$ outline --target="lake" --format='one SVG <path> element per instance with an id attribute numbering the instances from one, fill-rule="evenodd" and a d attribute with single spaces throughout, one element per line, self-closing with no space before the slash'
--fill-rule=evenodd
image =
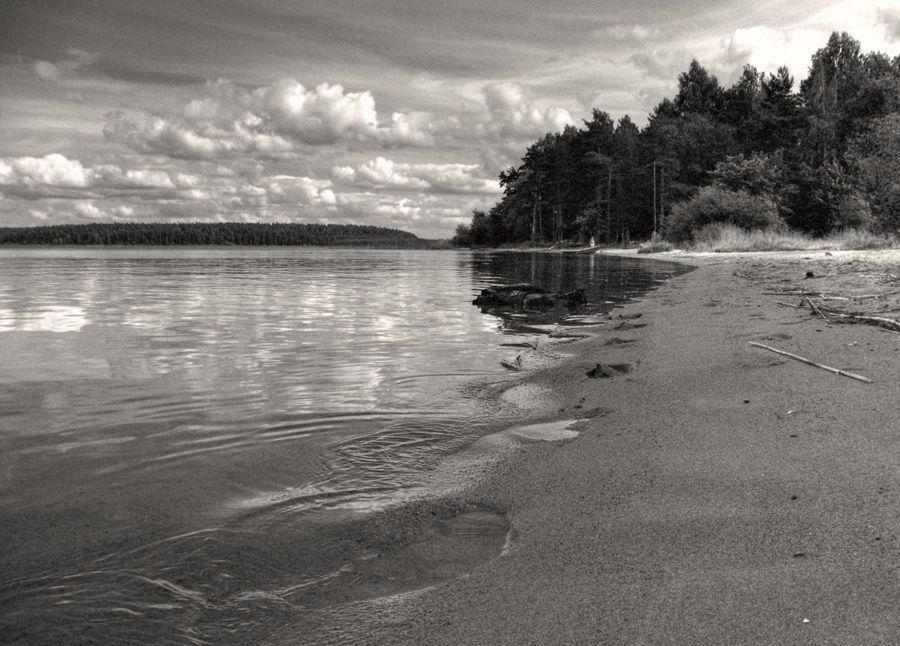
<path id="1" fill-rule="evenodd" d="M 495 396 L 505 383 L 519 376 L 500 365 L 520 355 L 525 344 L 553 344 L 549 333 L 560 326 L 581 326 L 681 270 L 675 265 L 592 255 L 289 248 L 1 248 L 0 261 L 0 642 L 7 644 L 257 644 L 309 605 L 316 588 L 353 570 L 342 548 L 359 520 L 422 494 L 430 472 L 479 438 L 525 419 L 528 412 Z M 499 317 L 470 304 L 484 286 L 528 282 L 556 291 L 587 287 L 588 305 L 574 312 Z"/>

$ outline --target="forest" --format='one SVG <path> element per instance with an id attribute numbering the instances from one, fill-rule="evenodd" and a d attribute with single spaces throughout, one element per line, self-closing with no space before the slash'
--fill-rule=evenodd
<path id="1" fill-rule="evenodd" d="M 748 230 L 774 228 L 797 230 L 816 236 L 844 229 L 863 229 L 877 233 L 896 232 L 900 226 L 900 56 L 892 60 L 883 53 L 862 53 L 860 43 L 846 33 L 832 33 L 826 45 L 814 54 L 806 77 L 797 87 L 786 66 L 766 75 L 748 64 L 735 84 L 727 89 L 695 60 L 679 77 L 677 96 L 662 101 L 650 113 L 646 127 L 638 128 L 627 115 L 615 123 L 606 112 L 596 109 L 581 129 L 569 125 L 560 133 L 549 133 L 528 147 L 521 164 L 504 170 L 499 177 L 504 196 L 488 212 L 474 211 L 471 224 L 458 226 L 453 242 L 462 246 L 500 246 L 506 244 L 611 244 L 646 238 L 655 232 L 674 242 L 689 240 L 705 228 L 729 223 Z"/>
<path id="2" fill-rule="evenodd" d="M 362 225 L 262 223 L 93 223 L 36 227 L 0 228 L 0 244 L 55 245 L 237 245 L 260 246 L 276 245 L 291 246 L 338 246 L 384 248 L 433 248 L 441 244 L 437 241 L 425 240 L 405 231 Z"/>

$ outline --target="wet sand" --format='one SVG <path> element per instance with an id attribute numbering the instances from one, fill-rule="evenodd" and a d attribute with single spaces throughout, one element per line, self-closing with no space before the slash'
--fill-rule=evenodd
<path id="1" fill-rule="evenodd" d="M 795 306 L 806 292 L 830 306 L 892 318 L 900 317 L 900 252 L 814 252 L 765 254 L 661 254 L 649 257 L 693 263 L 697 270 L 675 278 L 645 298 L 613 314 L 592 336 L 555 348 L 564 361 L 526 375 L 507 397 L 536 401 L 533 423 L 563 422 L 513 430 L 476 448 L 495 456 L 472 467 L 470 485 L 434 503 L 424 502 L 374 519 L 364 541 L 373 561 L 390 562 L 396 576 L 410 576 L 410 567 L 427 569 L 430 557 L 445 567 L 443 580 L 408 581 L 385 595 L 358 589 L 343 605 L 308 613 L 302 624 L 274 633 L 271 644 L 694 644 L 897 644 L 900 635 L 900 335 L 868 324 L 834 324 Z M 872 379 L 865 384 L 750 345 L 752 340 Z M 371 566 L 382 580 L 391 576 L 388 568 Z"/>

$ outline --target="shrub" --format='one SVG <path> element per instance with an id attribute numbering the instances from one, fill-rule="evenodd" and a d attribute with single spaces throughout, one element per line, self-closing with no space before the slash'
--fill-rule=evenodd
<path id="1" fill-rule="evenodd" d="M 834 233 L 826 239 L 835 249 L 850 250 L 864 250 L 894 248 L 898 245 L 898 239 L 893 235 L 878 235 L 866 229 L 846 229 L 842 231 Z"/>
<path id="2" fill-rule="evenodd" d="M 651 239 L 647 242 L 640 245 L 637 251 L 638 254 L 658 253 L 672 250 L 673 246 L 662 238 L 657 232 L 653 232 Z"/>
<path id="3" fill-rule="evenodd" d="M 777 251 L 805 249 L 815 246 L 813 239 L 800 233 L 786 230 L 767 229 L 749 231 L 732 225 L 713 223 L 695 232 L 691 250 L 697 252 L 737 252 L 760 251 Z"/>
<path id="4" fill-rule="evenodd" d="M 762 229 L 780 229 L 784 227 L 784 222 L 773 199 L 760 195 L 753 195 L 743 190 L 733 191 L 718 187 L 713 186 L 701 188 L 691 200 L 674 204 L 667 226 L 667 237 L 674 241 L 686 241 L 692 239 L 695 232 L 711 224 L 729 224 L 745 230 Z"/>

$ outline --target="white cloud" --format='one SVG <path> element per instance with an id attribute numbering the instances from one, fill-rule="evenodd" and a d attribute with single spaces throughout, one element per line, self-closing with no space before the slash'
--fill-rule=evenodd
<path id="1" fill-rule="evenodd" d="M 271 86 L 255 91 L 250 102 L 257 118 L 271 123 L 276 131 L 291 134 L 304 143 L 316 144 L 333 143 L 344 138 L 373 138 L 378 128 L 378 119 L 373 96 L 369 91 L 345 94 L 342 85 L 319 84 L 313 91 L 307 91 L 303 85 L 292 79 L 285 79 Z"/>
<path id="2" fill-rule="evenodd" d="M 488 131 L 502 136 L 519 138 L 538 137 L 548 132 L 558 132 L 563 130 L 566 125 L 574 124 L 575 120 L 568 110 L 558 107 L 540 108 L 534 101 L 524 86 L 513 82 L 501 82 L 486 86 L 483 91 L 485 103 L 491 120 L 487 127 Z"/>
<path id="3" fill-rule="evenodd" d="M 816 51 L 826 46 L 832 32 L 846 32 L 859 41 L 863 52 L 882 52 L 892 57 L 900 55 L 900 1 L 865 2 L 850 0 L 828 5 L 801 22 L 789 25 L 760 25 L 736 30 L 716 43 L 697 44 L 695 48 L 698 60 L 720 75 L 720 80 L 726 83 L 736 80 L 744 64 L 749 63 L 764 72 L 773 72 L 782 65 L 787 66 L 798 83 L 808 75 L 811 60 Z"/>
<path id="4" fill-rule="evenodd" d="M 430 132 L 430 115 L 421 112 L 393 113 L 389 124 L 380 125 L 372 92 L 346 92 L 341 85 L 323 83 L 310 91 L 293 79 L 286 79 L 250 92 L 228 80 L 221 79 L 203 86 L 206 97 L 191 99 L 180 111 L 164 116 L 140 119 L 128 118 L 120 114 L 113 116 L 104 129 L 107 140 L 120 142 L 140 152 L 189 159 L 207 159 L 236 154 L 275 158 L 294 153 L 303 145 L 323 145 L 346 141 L 357 141 L 392 146 L 430 146 L 435 142 Z"/>
<path id="5" fill-rule="evenodd" d="M 427 182 L 416 177 L 411 174 L 411 166 L 402 164 L 396 166 L 395 162 L 379 157 L 358 167 L 355 174 L 358 184 L 375 188 L 383 188 L 387 186 L 417 189 L 422 189 L 430 187 Z"/>
<path id="6" fill-rule="evenodd" d="M 175 185 L 166 171 L 154 170 L 124 169 L 113 165 L 102 165 L 94 168 L 91 173 L 95 185 L 113 188 L 123 188 L 146 189 L 152 188 L 161 189 L 174 189 Z"/>
<path id="7" fill-rule="evenodd" d="M 0 191 L 28 199 L 38 199 L 48 197 L 81 199 L 117 195 L 133 195 L 151 199 L 173 196 L 176 186 L 167 171 L 149 168 L 125 168 L 112 164 L 105 164 L 86 168 L 79 160 L 69 159 L 62 155 L 54 153 L 41 158 L 25 157 L 0 159 Z"/>
<path id="8" fill-rule="evenodd" d="M 278 175 L 260 179 L 259 182 L 266 192 L 269 203 L 276 204 L 302 206 L 311 206 L 332 205 L 336 203 L 336 197 L 331 189 L 332 185 L 331 180 L 320 180 L 307 177 L 302 177 L 283 175 Z"/>
<path id="9" fill-rule="evenodd" d="M 160 118 L 149 119 L 141 123 L 121 116 L 113 119 L 104 127 L 104 135 L 107 140 L 121 142 L 140 152 L 150 154 L 161 154 L 172 157 L 190 159 L 212 159 L 233 154 L 254 154 L 271 158 L 286 155 L 294 150 L 294 145 L 280 136 L 252 131 L 237 121 L 229 127 L 219 128 L 211 124 L 203 124 L 199 127 Z"/>
<path id="10" fill-rule="evenodd" d="M 78 160 L 69 160 L 61 154 L 50 154 L 42 158 L 28 157 L 0 160 L 0 186 L 18 186 L 32 187 L 41 185 L 50 187 L 73 188 L 86 188 L 93 184 L 94 178 L 93 171 L 84 168 Z"/>
<path id="11" fill-rule="evenodd" d="M 77 202 L 74 207 L 76 212 L 80 215 L 87 218 L 95 220 L 106 219 L 109 215 L 97 207 L 91 202 Z"/>
<path id="12" fill-rule="evenodd" d="M 762 72 L 774 73 L 779 66 L 787 66 L 790 72 L 798 81 L 806 77 L 812 56 L 817 50 L 826 45 L 830 32 L 807 28 L 781 30 L 763 26 L 757 26 L 752 28 L 736 30 L 732 35 L 721 42 L 721 51 L 714 64 L 718 66 L 718 71 L 729 78 L 737 76 L 745 64 L 751 64 Z"/>
<path id="13" fill-rule="evenodd" d="M 332 174 L 337 180 L 349 183 L 353 181 L 356 173 L 352 167 L 346 166 L 335 166 L 332 170 Z"/>
<path id="14" fill-rule="evenodd" d="M 335 166 L 332 170 L 333 177 L 339 182 L 372 189 L 381 189 L 388 188 L 433 193 L 472 193 L 499 196 L 500 192 L 497 180 L 479 177 L 480 166 L 463 164 L 418 164 L 398 163 L 379 157 L 353 168 L 346 166 Z"/>

